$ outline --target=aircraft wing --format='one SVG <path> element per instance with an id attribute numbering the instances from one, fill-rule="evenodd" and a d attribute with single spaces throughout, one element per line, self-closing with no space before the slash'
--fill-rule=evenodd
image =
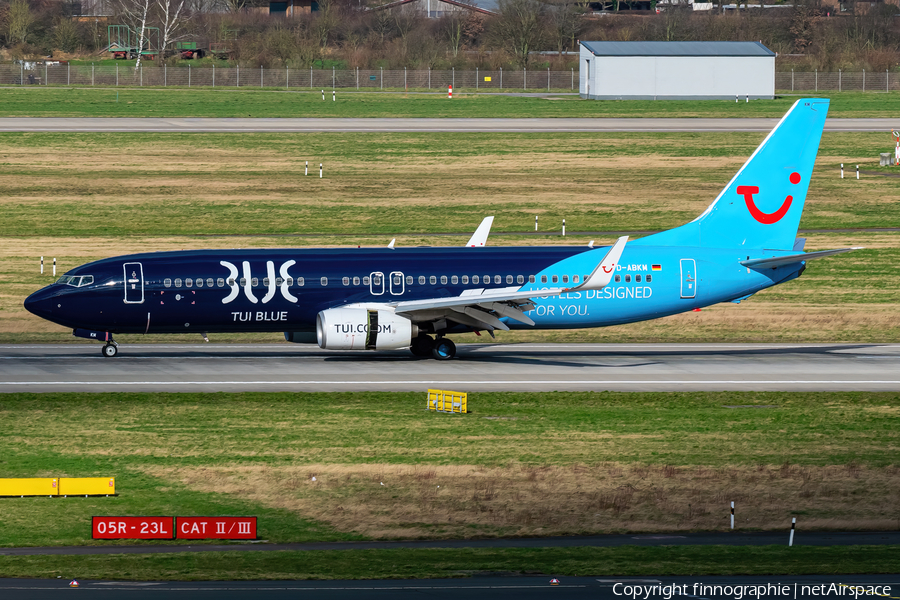
<path id="1" fill-rule="evenodd" d="M 396 313 L 405 315 L 415 321 L 427 321 L 447 319 L 489 331 L 496 329 L 509 330 L 508 326 L 498 319 L 505 317 L 530 325 L 534 325 L 533 320 L 523 313 L 534 308 L 531 298 L 538 297 L 556 296 L 564 293 L 583 290 L 598 290 L 607 285 L 611 280 L 628 238 L 623 236 L 611 247 L 587 278 L 581 284 L 570 287 L 557 287 L 539 290 L 514 287 L 467 290 L 455 297 L 424 299 L 389 303 Z"/>
<path id="2" fill-rule="evenodd" d="M 795 254 L 783 256 L 742 260 L 740 264 L 749 268 L 757 269 L 774 268 L 790 264 L 794 264 L 814 259 L 825 257 L 860 249 L 864 247 L 852 247 L 847 248 Z"/>

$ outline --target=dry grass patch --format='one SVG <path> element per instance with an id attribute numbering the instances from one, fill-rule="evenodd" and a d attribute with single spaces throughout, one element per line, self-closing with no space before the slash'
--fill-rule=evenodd
<path id="1" fill-rule="evenodd" d="M 900 491 L 900 468 L 867 468 L 855 463 L 821 467 L 786 464 L 712 468 L 700 466 L 649 465 L 606 463 L 597 465 L 480 467 L 475 465 L 442 466 L 313 464 L 291 467 L 257 465 L 198 468 L 144 467 L 146 473 L 182 484 L 193 490 L 225 493 L 269 507 L 291 510 L 300 516 L 327 523 L 341 531 L 358 533 L 373 538 L 439 538 L 505 535 L 547 535 L 727 529 L 730 502 L 735 500 L 738 529 L 785 529 L 795 515 L 803 529 L 892 529 L 900 525 L 900 507 L 894 502 Z"/>

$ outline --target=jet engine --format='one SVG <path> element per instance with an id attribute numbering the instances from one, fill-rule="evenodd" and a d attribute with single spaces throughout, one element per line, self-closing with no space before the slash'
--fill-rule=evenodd
<path id="1" fill-rule="evenodd" d="M 318 346 L 324 349 L 343 350 L 384 350 L 405 348 L 410 346 L 412 341 L 418 334 L 418 327 L 408 319 L 397 315 L 393 311 L 361 308 L 338 308 L 321 311 L 317 316 L 316 331 Z"/>

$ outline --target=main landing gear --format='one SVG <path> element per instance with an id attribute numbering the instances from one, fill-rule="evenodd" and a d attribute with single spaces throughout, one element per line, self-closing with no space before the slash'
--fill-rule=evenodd
<path id="1" fill-rule="evenodd" d="M 104 357 L 115 357 L 118 352 L 118 344 L 111 340 L 102 348 L 102 353 Z"/>
<path id="2" fill-rule="evenodd" d="M 438 360 L 447 360 L 453 358 L 456 354 L 456 346 L 451 340 L 440 336 L 436 341 L 430 335 L 420 335 L 412 341 L 410 349 L 413 355 L 417 357 L 424 358 L 431 357 Z"/>

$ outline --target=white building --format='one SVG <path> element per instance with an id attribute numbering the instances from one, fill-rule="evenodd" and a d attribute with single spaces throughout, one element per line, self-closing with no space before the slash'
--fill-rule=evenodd
<path id="1" fill-rule="evenodd" d="M 775 54 L 759 42 L 580 42 L 580 94 L 582 98 L 601 99 L 720 99 L 749 96 L 754 99 L 774 99 Z"/>

